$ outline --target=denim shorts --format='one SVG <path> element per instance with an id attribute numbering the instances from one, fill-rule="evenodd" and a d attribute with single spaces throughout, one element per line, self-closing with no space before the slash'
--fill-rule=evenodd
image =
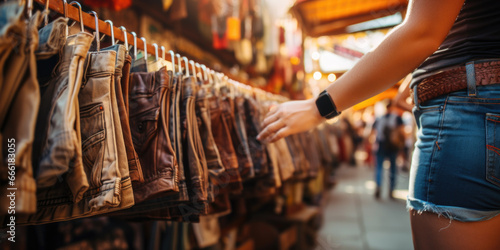
<path id="1" fill-rule="evenodd" d="M 453 220 L 464 221 L 481 221 L 490 219 L 500 213 L 500 84 L 477 86 L 477 96 L 469 96 L 467 90 L 454 92 L 416 105 L 413 110 L 418 128 L 417 140 L 412 161 L 407 207 L 421 213 L 425 211 L 439 214 Z"/>

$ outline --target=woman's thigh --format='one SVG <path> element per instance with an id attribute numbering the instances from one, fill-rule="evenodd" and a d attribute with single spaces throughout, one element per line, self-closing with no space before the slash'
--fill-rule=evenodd
<path id="1" fill-rule="evenodd" d="M 464 249 L 465 250 L 474 249 L 489 250 L 500 249 L 500 237 L 497 236 L 500 231 L 500 215 L 489 220 L 473 222 L 462 222 L 448 219 L 433 213 L 425 212 L 421 214 L 411 210 L 410 215 L 412 230 L 414 246 L 416 250 L 427 249 L 436 249 L 445 250 L 449 249 L 458 250 Z"/>

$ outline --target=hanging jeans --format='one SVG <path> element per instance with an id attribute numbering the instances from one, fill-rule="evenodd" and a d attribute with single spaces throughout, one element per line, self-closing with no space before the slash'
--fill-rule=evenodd
<path id="1" fill-rule="evenodd" d="M 15 212 L 23 214 L 34 213 L 36 208 L 36 185 L 33 176 L 31 155 L 36 119 L 40 101 L 40 96 L 38 82 L 36 78 L 36 61 L 34 52 L 38 44 L 38 35 L 37 28 L 41 20 L 40 12 L 35 13 L 27 25 L 23 17 L 25 9 L 16 1 L 10 1 L 0 4 L 0 118 L 0 153 L 1 157 L 0 164 L 0 215 L 6 214 L 11 200 L 7 195 L 13 192 L 7 188 L 16 188 L 15 195 Z M 15 181 L 8 178 L 15 176 Z"/>
<path id="2" fill-rule="evenodd" d="M 245 110 L 245 98 L 241 96 L 238 96 L 233 99 L 233 105 L 235 125 L 236 131 L 238 136 L 241 143 L 235 148 L 237 152 L 241 152 L 244 156 L 242 159 L 245 164 L 240 164 L 240 174 L 243 180 L 247 180 L 255 177 L 254 165 L 251 152 L 249 145 L 249 139 L 247 133 L 247 124 Z"/>
<path id="3" fill-rule="evenodd" d="M 158 71 L 150 73 L 140 72 L 131 74 L 130 91 L 130 125 L 134 146 L 137 151 L 140 160 L 144 178 L 144 183 L 134 183 L 134 195 L 136 202 L 140 202 L 170 193 L 175 193 L 179 191 L 178 182 L 176 174 L 177 163 L 169 136 L 168 98 L 169 94 L 169 75 L 165 67 Z"/>
<path id="4" fill-rule="evenodd" d="M 39 166 L 37 170 L 37 183 L 38 187 L 37 194 L 37 213 L 32 216 L 18 219 L 18 223 L 28 222 L 33 223 L 44 223 L 78 217 L 85 213 L 85 206 L 89 210 L 88 205 L 82 202 L 82 206 L 76 206 L 80 209 L 73 209 L 77 202 L 81 202 L 85 193 L 89 187 L 89 185 L 82 161 L 78 94 L 80 90 L 82 78 L 84 73 L 83 66 L 93 36 L 88 33 L 82 32 L 75 35 L 68 37 L 66 43 L 61 51 L 60 60 L 57 67 L 54 71 L 54 76 L 47 85 L 47 90 L 42 97 L 39 113 L 45 115 L 38 118 L 36 130 L 37 139 L 41 142 L 38 146 L 41 154 L 33 154 L 34 164 Z"/>
<path id="5" fill-rule="evenodd" d="M 114 78 L 115 100 L 116 98 L 117 113 L 113 115 L 117 120 L 115 124 L 117 135 L 117 145 L 125 145 L 121 150 L 125 150 L 126 161 L 122 164 L 128 166 L 128 170 L 132 181 L 143 182 L 144 178 L 138 156 L 133 145 L 128 115 L 128 111 L 125 104 L 125 99 L 123 96 L 123 92 L 121 82 L 123 78 L 121 77 L 129 78 L 129 72 L 124 73 L 123 69 L 126 63 L 130 65 L 130 60 L 127 61 L 125 56 L 126 48 L 122 45 L 114 45 L 104 49 L 102 51 L 109 50 L 117 52 L 117 57 Z"/>
<path id="6" fill-rule="evenodd" d="M 239 174 L 238 165 L 238 160 L 233 145 L 230 132 L 227 124 L 227 120 L 225 119 L 224 112 L 221 106 L 221 100 L 219 96 L 212 96 L 209 100 L 211 120 L 213 137 L 214 137 L 223 164 L 226 172 L 229 178 L 229 183 L 224 183 L 225 186 L 232 183 L 237 185 L 237 188 L 241 190 L 242 187 L 238 187 L 241 186 L 241 178 Z"/>

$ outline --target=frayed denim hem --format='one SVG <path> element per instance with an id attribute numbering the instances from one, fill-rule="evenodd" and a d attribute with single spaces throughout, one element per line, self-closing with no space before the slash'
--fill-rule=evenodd
<path id="1" fill-rule="evenodd" d="M 436 205 L 432 203 L 413 198 L 407 197 L 407 210 L 413 210 L 420 214 L 424 212 L 429 212 L 434 213 L 439 215 L 437 216 L 442 216 L 451 220 L 455 220 L 464 222 L 468 222 L 483 221 L 488 220 L 500 214 L 500 211 L 484 211 L 464 208 L 452 206 L 444 206 Z"/>

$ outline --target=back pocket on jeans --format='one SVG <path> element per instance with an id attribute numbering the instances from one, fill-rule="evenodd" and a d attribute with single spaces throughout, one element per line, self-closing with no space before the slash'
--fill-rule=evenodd
<path id="1" fill-rule="evenodd" d="M 486 116 L 486 148 L 487 152 L 486 159 L 486 177 L 488 181 L 496 185 L 500 186 L 500 114 L 496 114 L 488 113 Z"/>
<path id="2" fill-rule="evenodd" d="M 82 142 L 82 158 L 87 175 L 92 178 L 93 181 L 96 181 L 97 176 L 93 176 L 100 172 L 98 170 L 102 164 L 104 149 L 103 150 L 104 141 L 106 136 L 105 132 L 104 109 L 102 103 L 98 103 L 92 104 L 80 108 L 80 118 Z"/>

